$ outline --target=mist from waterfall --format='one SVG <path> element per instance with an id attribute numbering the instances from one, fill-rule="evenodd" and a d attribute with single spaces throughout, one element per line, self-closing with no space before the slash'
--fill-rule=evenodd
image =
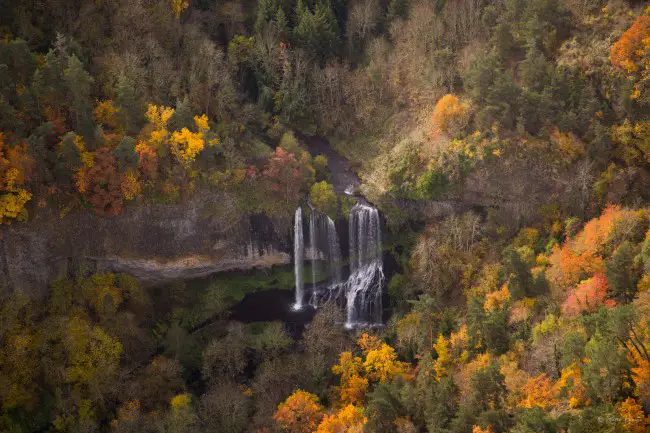
<path id="1" fill-rule="evenodd" d="M 381 324 L 382 304 L 381 300 L 384 281 L 380 220 L 377 209 L 366 205 L 358 204 L 351 209 L 349 219 L 350 275 L 345 285 L 347 316 L 346 326 L 350 327 Z"/>
<path id="2" fill-rule="evenodd" d="M 349 275 L 346 280 L 343 276 L 343 263 L 339 239 L 334 221 L 326 215 L 320 213 L 310 206 L 309 229 L 309 244 L 308 253 L 311 264 L 312 282 L 312 292 L 308 303 L 315 308 L 329 300 L 334 300 L 345 306 L 347 313 L 346 327 L 369 326 L 381 324 L 382 308 L 382 291 L 385 280 L 383 269 L 380 217 L 377 209 L 367 205 L 357 204 L 350 210 L 349 221 Z M 302 208 L 296 210 L 294 229 L 296 233 L 294 237 L 294 259 L 296 279 L 296 302 L 294 309 L 302 308 L 305 295 L 303 281 L 305 246 L 302 221 Z M 317 285 L 317 268 L 327 267 L 327 281 Z"/>
<path id="3" fill-rule="evenodd" d="M 294 310 L 301 310 L 303 305 L 304 291 L 304 250 L 303 225 L 302 208 L 299 206 L 296 210 L 294 218 L 294 268 L 296 291 L 296 295 L 294 307 Z"/>

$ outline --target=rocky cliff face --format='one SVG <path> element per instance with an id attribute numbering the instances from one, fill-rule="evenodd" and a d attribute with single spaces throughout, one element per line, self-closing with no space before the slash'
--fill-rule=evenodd
<path id="1" fill-rule="evenodd" d="M 174 205 L 146 204 L 130 207 L 122 216 L 103 218 L 81 211 L 70 214 L 61 219 L 54 216 L 42 216 L 28 223 L 14 225 L 0 230 L 0 288 L 45 292 L 48 281 L 59 276 L 73 276 L 96 271 L 128 272 L 145 284 L 157 284 L 173 280 L 203 276 L 218 272 L 291 263 L 288 229 L 277 229 L 284 224 L 274 223 L 262 216 L 243 216 L 234 212 L 227 195 L 202 194 L 185 203 Z"/>

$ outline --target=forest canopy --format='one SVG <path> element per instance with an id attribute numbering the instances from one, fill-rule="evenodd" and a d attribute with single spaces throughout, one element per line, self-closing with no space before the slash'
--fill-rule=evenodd
<path id="1" fill-rule="evenodd" d="M 128 274 L 82 269 L 52 281 L 40 297 L 0 283 L 0 430 L 10 432 L 174 432 L 338 433 L 342 432 L 447 433 L 640 433 L 650 431 L 650 6 L 636 0 L 260 0 L 256 1 L 158 0 L 6 0 L 0 7 L 0 234 L 41 221 L 53 224 L 80 212 L 111 219 L 141 205 L 184 205 L 201 194 L 222 193 L 224 214 L 266 216 L 289 234 L 293 212 L 307 197 L 317 210 L 343 223 L 353 202 L 337 190 L 336 161 L 310 148 L 311 137 L 322 137 L 361 180 L 359 191 L 380 210 L 385 226 L 384 253 L 394 268 L 385 289 L 389 313 L 384 327 L 344 330 L 341 309 L 331 303 L 321 307 L 303 333 L 291 333 L 282 322 L 241 323 L 229 318 L 232 307 L 248 293 L 272 288 L 293 289 L 293 274 L 284 268 L 237 276 L 218 276 L 200 289 L 184 281 L 149 288 Z"/>

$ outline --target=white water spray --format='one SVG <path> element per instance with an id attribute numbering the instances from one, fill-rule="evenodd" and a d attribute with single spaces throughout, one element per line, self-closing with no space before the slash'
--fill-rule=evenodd
<path id="1" fill-rule="evenodd" d="M 315 294 L 316 290 L 316 269 L 318 256 L 317 239 L 317 232 L 316 228 L 317 224 L 317 216 L 316 212 L 314 208 L 310 206 L 310 218 L 309 227 L 310 247 L 311 267 L 312 285 L 312 289 Z"/>
<path id="2" fill-rule="evenodd" d="M 374 208 L 365 205 L 357 204 L 351 209 L 349 221 L 350 253 L 350 274 L 345 287 L 347 315 L 346 327 L 352 327 L 381 324 L 382 305 L 381 298 L 384 279 L 382 255 L 381 228 L 378 211 Z"/>
<path id="3" fill-rule="evenodd" d="M 341 263 L 341 251 L 334 221 L 331 218 L 327 217 L 327 229 L 328 251 L 329 271 L 331 283 L 338 284 L 342 282 Z"/>
<path id="4" fill-rule="evenodd" d="M 380 219 L 377 209 L 366 205 L 358 204 L 350 210 L 349 225 L 349 245 L 350 275 L 345 281 L 342 274 L 342 261 L 339 241 L 334 221 L 326 215 L 319 213 L 311 207 L 309 226 L 309 252 L 312 268 L 312 293 L 309 303 L 316 308 L 326 300 L 336 300 L 346 306 L 347 314 L 346 327 L 372 326 L 381 324 L 382 314 L 382 291 L 385 280 L 383 269 Z M 301 308 L 304 295 L 303 267 L 304 245 L 302 222 L 302 211 L 299 207 L 296 213 L 294 254 L 296 258 L 295 264 L 296 284 L 296 300 L 295 309 Z M 328 267 L 328 284 L 319 288 L 316 283 L 316 267 L 321 258 L 326 258 Z"/>
<path id="5" fill-rule="evenodd" d="M 295 214 L 294 229 L 294 268 L 296 291 L 296 298 L 294 306 L 293 305 L 294 310 L 301 310 L 303 306 L 304 288 L 304 245 L 303 232 L 302 209 L 300 206 L 296 210 Z"/>

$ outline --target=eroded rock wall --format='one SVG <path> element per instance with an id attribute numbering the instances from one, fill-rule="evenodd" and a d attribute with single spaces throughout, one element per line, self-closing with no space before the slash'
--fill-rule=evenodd
<path id="1" fill-rule="evenodd" d="M 0 232 L 0 285 L 9 290 L 20 289 L 45 293 L 48 281 L 59 276 L 73 276 L 96 271 L 128 272 L 146 284 L 157 284 L 173 280 L 203 276 L 217 272 L 290 263 L 289 227 L 259 215 L 242 215 L 236 212 L 228 196 L 213 194 L 201 194 L 185 203 L 172 205 L 146 204 L 130 206 L 123 214 L 116 217 L 102 218 L 83 211 L 74 212 L 62 218 L 52 215 L 42 215 L 32 221 L 3 228 Z"/>

